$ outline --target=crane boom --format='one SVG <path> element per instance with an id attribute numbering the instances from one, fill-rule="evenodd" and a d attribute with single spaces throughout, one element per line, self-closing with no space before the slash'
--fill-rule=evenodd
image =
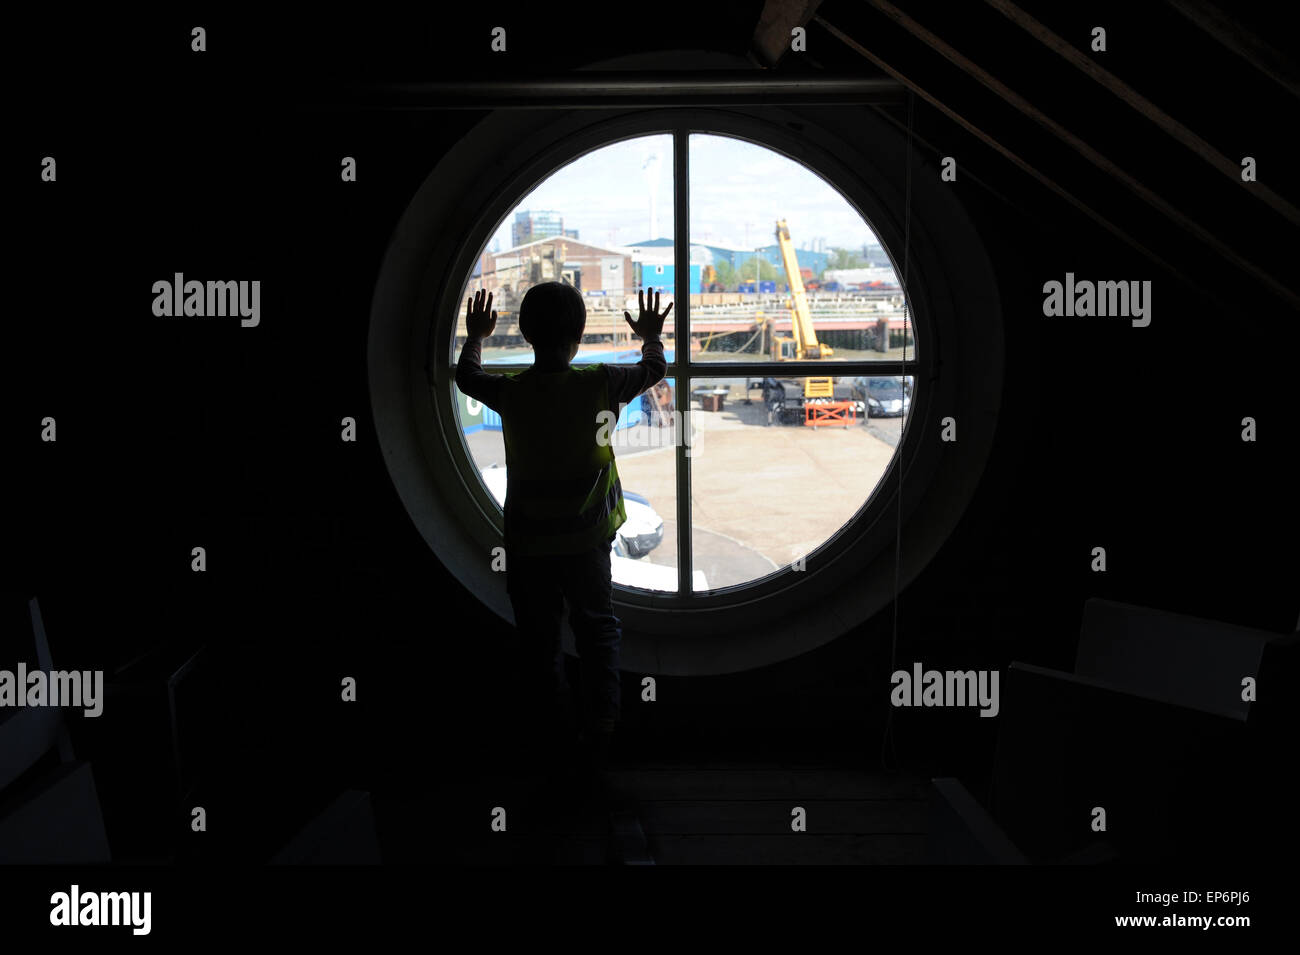
<path id="1" fill-rule="evenodd" d="M 813 325 L 795 250 L 791 240 L 786 219 L 776 221 L 776 237 L 778 241 L 792 299 L 792 327 L 795 343 L 795 356 L 798 361 L 807 358 L 814 359 L 831 356 L 831 348 L 819 344 Z"/>
<path id="2" fill-rule="evenodd" d="M 771 335 L 771 356 L 774 361 L 830 359 L 833 348 L 818 342 L 797 257 L 786 219 L 776 220 L 776 235 L 788 281 L 791 303 L 793 337 Z M 853 406 L 851 402 L 835 401 L 834 378 L 829 375 L 804 374 L 802 381 L 802 397 L 796 397 L 793 391 L 799 387 L 798 379 L 765 378 L 764 383 L 764 401 L 768 406 L 770 415 L 779 415 L 782 421 L 787 420 L 791 411 L 803 416 L 805 425 L 817 426 L 833 420 L 845 424 L 852 420 Z M 768 317 L 761 327 L 770 333 L 774 330 L 772 319 Z"/>

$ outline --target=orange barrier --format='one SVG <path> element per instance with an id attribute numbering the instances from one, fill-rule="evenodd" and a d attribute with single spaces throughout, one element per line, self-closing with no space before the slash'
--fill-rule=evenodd
<path id="1" fill-rule="evenodd" d="M 823 425 L 835 425 L 848 426 L 854 423 L 856 419 L 856 403 L 851 401 L 835 401 L 817 404 L 811 403 L 805 403 L 805 425 L 815 427 Z"/>

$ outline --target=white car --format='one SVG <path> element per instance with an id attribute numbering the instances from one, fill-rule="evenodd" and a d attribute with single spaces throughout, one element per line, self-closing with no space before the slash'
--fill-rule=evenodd
<path id="1" fill-rule="evenodd" d="M 635 559 L 643 557 L 660 544 L 663 536 L 663 521 L 642 495 L 624 491 L 623 496 L 627 521 L 618 529 L 611 552 L 616 556 Z M 507 484 L 506 467 L 493 466 L 481 469 L 483 481 L 500 505 L 504 506 Z"/>
<path id="2" fill-rule="evenodd" d="M 639 560 L 660 544 L 663 537 L 663 520 L 644 497 L 633 492 L 623 491 L 627 521 L 619 528 L 611 547 L 611 576 L 615 584 L 652 590 L 677 592 L 677 568 Z M 480 469 L 482 480 L 500 506 L 504 506 L 507 484 L 507 468 L 500 466 L 492 466 Z M 702 571 L 694 571 L 693 584 L 695 590 L 707 590 L 707 582 Z"/>

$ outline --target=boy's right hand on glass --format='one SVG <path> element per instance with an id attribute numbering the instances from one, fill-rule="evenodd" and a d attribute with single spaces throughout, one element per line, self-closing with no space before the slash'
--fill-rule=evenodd
<path id="1" fill-rule="evenodd" d="M 648 308 L 644 289 L 638 290 L 640 306 L 640 313 L 637 321 L 633 321 L 629 312 L 625 311 L 625 318 L 635 334 L 646 340 L 655 340 L 661 336 L 663 325 L 674 303 L 670 303 L 663 313 L 659 313 L 660 294 L 656 289 L 651 293 L 652 307 Z"/>
<path id="2" fill-rule="evenodd" d="M 466 329 L 468 338 L 481 340 L 490 337 L 495 328 L 497 321 L 497 313 L 491 309 L 493 295 L 480 288 L 467 302 Z"/>

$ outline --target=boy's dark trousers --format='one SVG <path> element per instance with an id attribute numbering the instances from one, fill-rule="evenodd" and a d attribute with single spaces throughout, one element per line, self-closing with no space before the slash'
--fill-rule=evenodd
<path id="1" fill-rule="evenodd" d="M 507 587 L 514 611 L 520 643 L 525 717 L 536 721 L 534 731 L 564 731 L 568 692 L 561 641 L 561 629 L 565 600 L 569 606 L 569 621 L 575 637 L 579 661 L 582 722 L 589 731 L 602 720 L 617 720 L 620 710 L 620 622 L 612 610 L 611 551 L 608 542 L 586 552 L 573 555 L 524 556 L 507 549 Z"/>

